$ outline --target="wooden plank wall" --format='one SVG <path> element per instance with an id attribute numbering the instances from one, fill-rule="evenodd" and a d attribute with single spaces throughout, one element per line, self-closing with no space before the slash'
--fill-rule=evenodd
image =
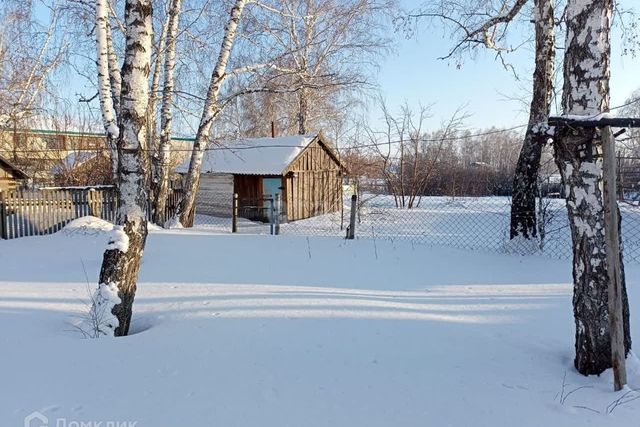
<path id="1" fill-rule="evenodd" d="M 5 170 L 0 166 L 0 191 L 7 191 L 15 189 L 19 185 L 19 181 L 15 179 L 15 177 L 9 172 Z"/>
<path id="2" fill-rule="evenodd" d="M 238 193 L 241 204 L 244 200 L 249 203 L 255 203 L 262 200 L 263 196 L 263 185 L 262 178 L 271 176 L 251 175 L 234 175 L 234 187 L 233 192 Z"/>
<path id="3" fill-rule="evenodd" d="M 263 178 L 276 176 L 249 175 L 234 175 L 234 192 L 238 194 L 239 216 L 254 221 L 268 221 L 268 210 L 270 206 L 265 201 L 263 182 Z"/>
<path id="4" fill-rule="evenodd" d="M 316 140 L 289 166 L 286 172 L 284 190 L 288 219 L 292 221 L 338 211 L 342 208 L 342 180 L 340 166 Z"/>

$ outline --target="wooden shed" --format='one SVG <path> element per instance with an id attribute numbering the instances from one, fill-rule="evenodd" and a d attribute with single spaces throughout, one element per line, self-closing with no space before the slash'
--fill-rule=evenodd
<path id="1" fill-rule="evenodd" d="M 22 186 L 26 185 L 28 178 L 27 174 L 22 171 L 12 164 L 0 156 L 0 191 L 6 191 L 13 190 Z"/>
<path id="2" fill-rule="evenodd" d="M 342 210 L 342 180 L 345 169 L 332 146 L 322 135 L 323 134 L 247 139 L 226 142 L 207 151 L 204 156 L 200 185 L 196 199 L 196 213 L 217 216 L 226 216 L 230 214 L 233 192 L 239 195 L 240 217 L 262 220 L 266 219 L 267 199 L 276 193 L 281 193 L 283 220 L 293 221 Z M 177 168 L 178 173 L 186 173 L 188 169 L 188 161 Z"/>

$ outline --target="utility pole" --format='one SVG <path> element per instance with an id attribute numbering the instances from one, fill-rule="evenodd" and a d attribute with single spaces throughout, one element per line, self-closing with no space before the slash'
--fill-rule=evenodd
<path id="1" fill-rule="evenodd" d="M 605 234 L 604 245 L 607 267 L 607 283 L 608 318 L 611 353 L 611 361 L 614 377 L 614 390 L 619 392 L 627 383 L 625 341 L 625 321 L 623 307 L 623 274 L 621 266 L 620 229 L 620 217 L 617 200 L 617 185 L 615 136 L 612 132 L 612 127 L 626 128 L 631 127 L 640 128 L 640 118 L 623 118 L 604 115 L 598 117 L 579 119 L 572 119 L 564 117 L 549 117 L 549 126 L 601 129 L 602 152 L 603 208 L 604 230 Z"/>
<path id="2" fill-rule="evenodd" d="M 616 193 L 616 167 L 615 140 L 609 125 L 602 129 L 603 161 L 603 189 L 606 249 L 609 281 L 608 290 L 608 306 L 611 343 L 611 353 L 614 378 L 614 391 L 620 391 L 627 382 L 624 340 L 620 255 L 619 217 Z"/>

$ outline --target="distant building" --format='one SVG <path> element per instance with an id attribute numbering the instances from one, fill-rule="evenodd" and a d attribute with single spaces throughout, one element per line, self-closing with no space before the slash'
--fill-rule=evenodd
<path id="1" fill-rule="evenodd" d="M 268 206 L 264 199 L 277 193 L 281 194 L 284 220 L 292 221 L 338 211 L 342 208 L 342 178 L 346 170 L 332 146 L 322 135 L 318 134 L 249 139 L 225 142 L 224 146 L 214 147 L 206 152 L 203 161 L 199 188 L 196 199 L 196 214 L 219 216 L 228 216 L 231 212 L 232 194 L 237 193 L 239 197 L 240 216 L 251 219 L 266 219 Z M 178 173 L 184 174 L 188 171 L 189 161 L 186 161 L 176 169 Z"/>
<path id="2" fill-rule="evenodd" d="M 29 178 L 27 174 L 2 157 L 0 157 L 0 191 L 7 191 L 16 189 L 27 185 L 27 182 Z"/>
<path id="3" fill-rule="evenodd" d="M 28 174 L 32 182 L 35 186 L 55 184 L 55 172 L 68 156 L 74 153 L 85 153 L 89 152 L 96 153 L 106 150 L 106 140 L 104 134 L 85 132 L 32 129 L 18 129 L 0 131 L 0 156 L 10 160 L 16 167 Z"/>
<path id="4" fill-rule="evenodd" d="M 105 159 L 109 161 L 110 153 L 107 145 L 106 136 L 102 133 L 39 129 L 0 130 L 0 156 L 10 160 L 12 164 L 27 174 L 34 186 L 71 185 L 73 179 L 85 177 L 73 185 L 95 185 L 106 184 L 105 177 L 110 179 L 110 175 L 96 172 L 104 172 Z M 175 151 L 172 156 L 172 164 L 176 165 L 181 163 L 189 155 L 193 140 L 188 138 L 172 138 L 172 146 Z M 70 178 L 70 173 L 74 169 L 75 177 Z"/>

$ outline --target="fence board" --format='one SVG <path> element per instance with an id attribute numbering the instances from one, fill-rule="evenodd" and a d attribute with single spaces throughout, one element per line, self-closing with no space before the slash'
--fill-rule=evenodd
<path id="1" fill-rule="evenodd" d="M 80 217 L 90 215 L 95 216 L 110 222 L 115 222 L 118 205 L 116 190 L 112 188 L 84 189 L 70 189 L 60 188 L 43 190 L 13 190 L 0 193 L 0 238 L 10 239 L 29 236 L 42 235 L 58 232 L 69 222 Z M 166 205 L 165 218 L 170 218 L 176 215 L 182 196 L 182 190 L 173 190 L 169 193 Z"/>

